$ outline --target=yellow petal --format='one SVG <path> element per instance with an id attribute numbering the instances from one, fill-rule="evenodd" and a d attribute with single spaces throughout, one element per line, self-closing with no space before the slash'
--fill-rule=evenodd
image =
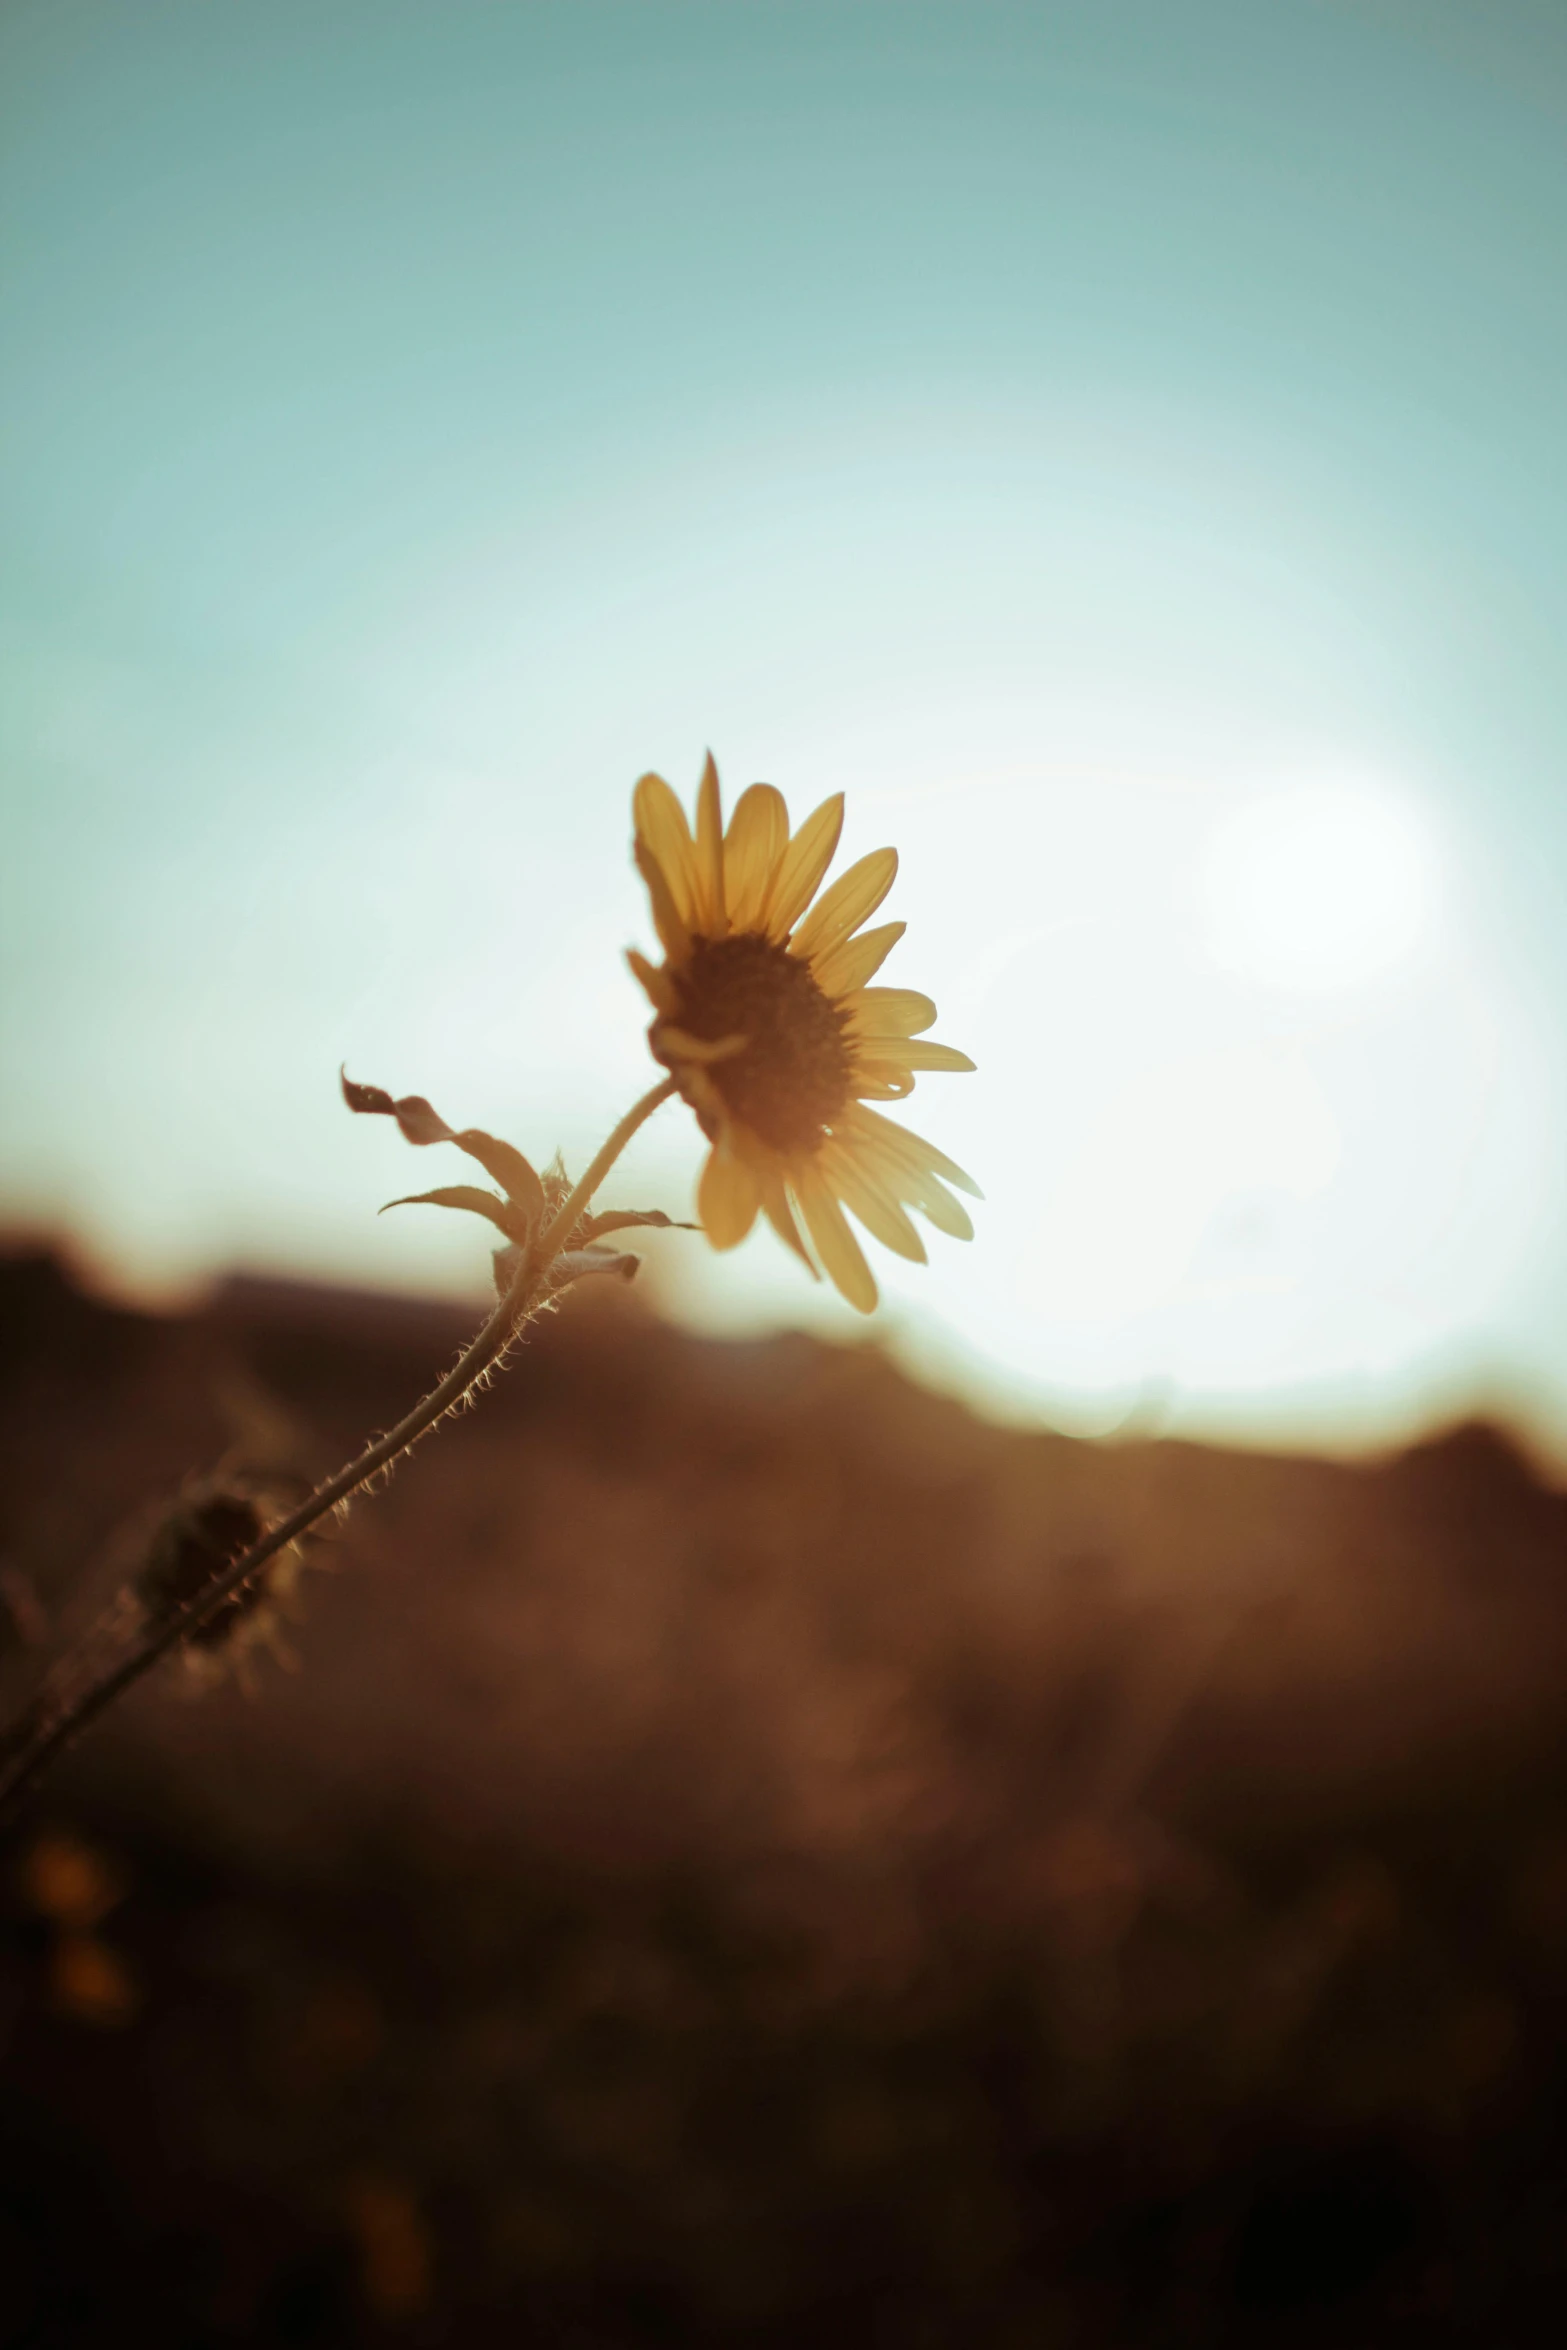
<path id="1" fill-rule="evenodd" d="M 667 1060 L 673 1056 L 685 1062 L 704 1066 L 732 1058 L 744 1049 L 748 1039 L 744 1034 L 733 1034 L 717 1040 L 699 1038 L 672 1022 L 660 1021 L 658 1042 L 661 1055 Z"/>
<path id="2" fill-rule="evenodd" d="M 677 962 L 687 958 L 690 951 L 690 936 L 660 860 L 652 853 L 639 834 L 634 849 L 635 859 L 648 890 L 653 919 L 668 958 Z"/>
<path id="3" fill-rule="evenodd" d="M 827 1273 L 847 1302 L 864 1314 L 873 1311 L 877 1303 L 877 1287 L 861 1249 L 835 1199 L 815 1166 L 806 1166 L 793 1179 L 793 1189 L 813 1241 Z"/>
<path id="4" fill-rule="evenodd" d="M 917 1174 L 934 1173 L 978 1199 L 985 1195 L 969 1175 L 924 1138 L 882 1117 L 879 1113 L 852 1104 L 835 1124 L 835 1132 L 873 1143 L 892 1164 Z"/>
<path id="5" fill-rule="evenodd" d="M 697 876 L 695 854 L 685 813 L 671 787 L 663 778 L 650 772 L 641 778 L 634 791 L 633 808 L 637 836 L 663 870 L 677 912 L 687 927 L 693 926 Z"/>
<path id="6" fill-rule="evenodd" d="M 726 903 L 731 931 L 738 932 L 758 928 L 769 885 L 788 840 L 788 815 L 782 795 L 772 786 L 761 784 L 750 786 L 741 796 L 732 815 L 725 844 L 724 869 Z"/>
<path id="7" fill-rule="evenodd" d="M 971 1058 L 957 1049 L 923 1038 L 862 1040 L 856 1053 L 856 1067 L 882 1073 L 889 1068 L 907 1071 L 942 1071 L 956 1073 L 974 1072 L 976 1066 Z"/>
<path id="8" fill-rule="evenodd" d="M 873 1236 L 896 1253 L 913 1262 L 927 1262 L 927 1254 L 921 1238 L 896 1198 L 876 1182 L 873 1174 L 848 1150 L 828 1148 L 821 1156 L 822 1174 L 845 1204 Z"/>
<path id="9" fill-rule="evenodd" d="M 786 1194 L 783 1181 L 773 1167 L 757 1171 L 763 1210 L 777 1235 L 798 1256 L 814 1280 L 819 1279 L 818 1271 L 803 1242 Z"/>
<path id="10" fill-rule="evenodd" d="M 900 921 L 884 925 L 843 942 L 828 953 L 817 957 L 812 964 L 813 974 L 822 990 L 831 997 L 843 997 L 863 987 L 905 933 L 907 923 Z"/>
<path id="11" fill-rule="evenodd" d="M 746 1162 L 721 1145 L 712 1150 L 701 1177 L 698 1196 L 699 1215 L 712 1247 L 721 1251 L 735 1247 L 745 1238 L 753 1226 L 760 1204 L 760 1194 L 755 1174 Z"/>
<path id="12" fill-rule="evenodd" d="M 912 1093 L 915 1081 L 912 1072 L 901 1072 L 878 1066 L 858 1072 L 852 1082 L 852 1092 L 858 1100 L 902 1100 Z"/>
<path id="13" fill-rule="evenodd" d="M 855 1136 L 853 1145 L 858 1161 L 882 1188 L 890 1192 L 902 1203 L 918 1209 L 943 1233 L 966 1241 L 974 1237 L 972 1222 L 963 1206 L 946 1190 L 937 1174 L 916 1169 L 880 1152 L 880 1146 Z"/>
<path id="14" fill-rule="evenodd" d="M 693 926 L 703 935 L 720 939 L 727 934 L 724 881 L 723 838 L 719 784 L 716 766 L 710 752 L 706 756 L 697 802 L 697 819 L 694 856 L 697 881 Z"/>
<path id="15" fill-rule="evenodd" d="M 655 966 L 636 950 L 627 950 L 628 964 L 658 1012 L 667 1017 L 678 1008 L 678 993 L 665 971 Z"/>
<path id="16" fill-rule="evenodd" d="M 790 942 L 791 953 L 808 959 L 831 951 L 862 925 L 884 900 L 897 876 L 898 860 L 896 849 L 882 848 L 860 859 L 833 883 L 800 924 Z"/>
<path id="17" fill-rule="evenodd" d="M 928 996 L 915 990 L 866 987 L 849 996 L 843 1003 L 855 1031 L 862 1036 L 907 1037 L 929 1027 L 936 1018 L 936 1007 Z"/>
<path id="18" fill-rule="evenodd" d="M 974 1236 L 972 1222 L 966 1210 L 943 1186 L 939 1178 L 932 1173 L 917 1177 L 907 1176 L 899 1183 L 903 1198 L 919 1209 L 941 1232 L 958 1239 L 971 1240 Z"/>
<path id="19" fill-rule="evenodd" d="M 654 1054 L 675 1076 L 681 1096 L 692 1108 L 705 1135 L 712 1141 L 724 1132 L 728 1124 L 727 1113 L 721 1097 L 703 1067 L 699 1063 L 686 1062 L 666 1053 L 661 1047 L 662 1025 L 656 1023 L 650 1035 L 650 1047 Z"/>
<path id="20" fill-rule="evenodd" d="M 767 934 L 777 942 L 785 939 L 814 896 L 837 848 L 843 821 L 843 794 L 835 794 L 816 809 L 790 843 L 781 860 L 763 913 Z"/>
<path id="21" fill-rule="evenodd" d="M 851 1032 L 868 1040 L 879 1036 L 915 1036 L 935 1019 L 935 1003 L 916 987 L 860 987 L 841 999 L 841 1010 L 847 1013 Z"/>

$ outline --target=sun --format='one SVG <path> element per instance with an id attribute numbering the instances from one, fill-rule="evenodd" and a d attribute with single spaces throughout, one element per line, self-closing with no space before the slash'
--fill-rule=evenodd
<path id="1" fill-rule="evenodd" d="M 1409 803 L 1373 786 L 1334 780 L 1295 787 L 1250 800 L 1223 820 L 1209 840 L 1199 876 L 1207 951 L 1223 969 L 1267 987 L 1313 995 L 1352 990 L 1379 980 L 1411 962 L 1430 935 L 1439 908 L 1438 856 L 1429 826 Z"/>

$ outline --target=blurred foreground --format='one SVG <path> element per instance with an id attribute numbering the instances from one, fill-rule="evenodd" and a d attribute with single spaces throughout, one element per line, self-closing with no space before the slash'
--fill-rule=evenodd
<path id="1" fill-rule="evenodd" d="M 1483 1427 L 1370 1468 L 999 1431 L 912 1387 L 870 1348 L 704 1342 L 662 1326 L 620 1292 L 579 1298 L 541 1329 L 476 1414 L 435 1437 L 303 1576 L 292 1674 L 267 1661 L 205 1693 L 169 1666 L 88 1737 L 0 1857 L 0 2345 L 300 2342 L 844 2345 L 1555 2343 L 1567 2325 L 1567 1510 Z M 147 1318 L 90 1301 L 44 1256 L 0 1261 L 0 1691 L 9 1712 L 53 1645 L 113 1597 L 149 1508 L 234 1446 L 282 1480 L 319 1474 L 406 1408 L 469 1332 L 465 1315 L 373 1298 L 236 1282 L 192 1319 Z"/>

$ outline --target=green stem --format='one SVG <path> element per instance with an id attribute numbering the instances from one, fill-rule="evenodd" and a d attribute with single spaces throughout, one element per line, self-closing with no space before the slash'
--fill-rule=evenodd
<path id="1" fill-rule="evenodd" d="M 676 1079 L 669 1075 L 640 1100 L 614 1128 L 538 1243 L 544 1267 L 554 1260 L 577 1218 L 582 1214 L 608 1172 L 642 1124 L 676 1089 Z"/>

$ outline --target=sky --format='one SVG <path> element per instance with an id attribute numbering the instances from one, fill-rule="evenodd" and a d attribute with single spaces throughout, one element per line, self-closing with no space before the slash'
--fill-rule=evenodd
<path id="1" fill-rule="evenodd" d="M 1375 1444 L 1474 1403 L 1505 1407 L 1567 1452 L 1567 669 L 1567 13 L 1549 0 L 1099 0 L 1083 6 L 550 0 L 231 0 L 227 6 L 8 0 L 0 38 L 0 1221 L 69 1235 L 102 1280 L 138 1297 L 181 1297 L 233 1266 L 478 1297 L 488 1264 L 467 1220 L 380 1202 L 459 1175 L 340 1107 L 337 1067 L 579 1163 L 649 1079 L 643 1004 L 621 956 L 652 933 L 629 853 L 629 791 L 653 767 L 689 796 L 710 746 L 730 795 L 764 778 L 801 814 L 845 791 L 844 859 L 892 840 L 908 934 L 884 976 L 929 991 L 977 1075 L 924 1078 L 903 1117 L 972 1169 L 987 1194 L 970 1247 L 933 1237 L 928 1269 L 874 1254 L 886 1301 L 873 1331 L 922 1374 L 995 1408 L 1091 1434 L 1144 1426 L 1270 1442 Z M 680 1235 L 651 1244 L 646 1278 L 667 1309 L 708 1330 L 865 1328 L 762 1233 L 731 1258 Z M 685 1210 L 701 1140 L 678 1104 L 647 1127 L 607 1197 Z"/>

